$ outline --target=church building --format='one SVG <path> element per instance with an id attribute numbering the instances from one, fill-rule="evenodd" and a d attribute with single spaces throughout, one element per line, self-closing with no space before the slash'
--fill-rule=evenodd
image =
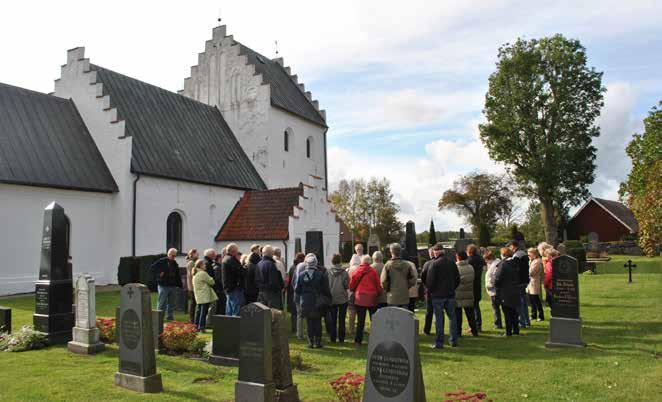
<path id="1" fill-rule="evenodd" d="M 269 59 L 226 35 L 225 25 L 213 29 L 213 34 L 178 94 L 91 63 L 82 47 L 69 50 L 53 94 L 44 94 L 0 83 L 0 202 L 3 206 L 0 242 L 5 264 L 0 269 L 0 295 L 33 291 L 39 267 L 41 230 L 44 208 L 54 200 L 64 208 L 70 225 L 69 244 L 74 273 L 89 272 L 98 284 L 117 283 L 117 268 L 120 257 L 158 254 L 173 246 L 182 252 L 190 248 L 224 247 L 228 242 L 237 242 L 244 253 L 252 243 L 271 244 L 282 249 L 287 264 L 291 264 L 296 251 L 317 252 L 327 266 L 339 245 L 339 223 L 327 198 L 326 114 L 281 59 Z"/>

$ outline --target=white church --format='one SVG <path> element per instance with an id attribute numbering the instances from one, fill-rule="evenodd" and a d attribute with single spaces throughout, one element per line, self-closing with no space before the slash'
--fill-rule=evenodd
<path id="1" fill-rule="evenodd" d="M 54 200 L 64 208 L 70 225 L 69 244 L 74 273 L 89 272 L 99 284 L 117 283 L 117 268 L 120 257 L 163 253 L 170 246 L 184 252 L 189 249 L 220 248 L 235 241 L 245 253 L 251 243 L 271 244 L 284 250 L 287 264 L 291 264 L 296 250 L 321 253 L 327 266 L 339 246 L 339 223 L 327 199 L 326 115 L 282 59 L 269 59 L 226 35 L 225 25 L 214 30 L 180 92 L 171 92 L 92 63 L 82 47 L 69 50 L 53 93 L 45 94 L 0 83 L 0 250 L 4 262 L 0 268 L 0 295 L 34 291 L 40 260 L 40 242 L 44 208 Z"/>

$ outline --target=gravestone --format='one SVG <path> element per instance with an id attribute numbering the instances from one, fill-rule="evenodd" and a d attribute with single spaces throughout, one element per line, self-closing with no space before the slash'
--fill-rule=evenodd
<path id="1" fill-rule="evenodd" d="M 279 402 L 299 402 L 298 388 L 293 382 L 289 349 L 289 341 L 287 327 L 287 322 L 283 312 L 276 309 L 272 309 L 272 326 L 271 324 L 273 346 L 272 351 L 273 373 L 273 378 L 276 390 L 276 400 Z"/>
<path id="2" fill-rule="evenodd" d="M 150 293 L 149 288 L 141 284 L 128 284 L 122 287 L 120 294 L 120 320 L 117 325 L 119 348 L 119 370 L 115 375 L 115 384 L 122 387 L 139 392 L 156 393 L 163 391 L 161 375 L 156 372 L 156 364 Z"/>
<path id="3" fill-rule="evenodd" d="M 35 313 L 33 317 L 33 322 L 35 330 L 44 334 L 49 344 L 64 344 L 72 340 L 72 329 L 74 325 L 72 270 L 69 261 L 69 224 L 63 208 L 53 201 L 44 209 L 44 221 L 42 231 L 40 268 L 38 281 L 35 286 Z"/>
<path id="4" fill-rule="evenodd" d="M 378 310 L 373 316 L 369 340 L 363 402 L 380 402 L 384 401 L 401 402 L 425 402 L 426 400 L 418 343 L 418 321 L 413 313 L 408 310 L 396 307 L 387 307 Z"/>
<path id="5" fill-rule="evenodd" d="M 272 336 L 272 310 L 260 303 L 252 303 L 240 309 L 240 336 L 238 380 L 235 384 L 235 402 L 272 402 L 275 398 L 275 385 L 273 381 Z"/>
<path id="6" fill-rule="evenodd" d="M 98 340 L 100 332 L 96 325 L 95 281 L 89 274 L 81 274 L 76 281 L 75 290 L 76 311 L 75 318 L 75 326 L 72 331 L 72 336 L 73 340 L 68 343 L 68 348 L 71 352 L 81 354 L 94 354 L 104 350 L 106 346 Z"/>
<path id="7" fill-rule="evenodd" d="M 4 307 L 0 306 L 0 332 L 2 332 L 11 333 L 12 329 L 11 315 L 12 311 L 11 308 Z"/>
<path id="8" fill-rule="evenodd" d="M 460 228 L 459 239 L 455 240 L 454 247 L 455 253 L 459 253 L 461 251 L 466 251 L 466 247 L 474 242 L 472 241 L 474 240 L 465 238 L 465 233 L 463 228 Z"/>
<path id="9" fill-rule="evenodd" d="M 413 263 L 418 269 L 419 265 L 417 247 L 416 236 L 415 225 L 413 221 L 409 221 L 406 223 L 405 246 L 405 259 Z"/>
<path id="10" fill-rule="evenodd" d="M 588 237 L 588 244 L 586 248 L 586 258 L 596 258 L 600 257 L 600 253 L 599 238 L 598 234 L 594 232 L 590 232 L 587 237 Z"/>
<path id="11" fill-rule="evenodd" d="M 152 310 L 152 327 L 153 331 L 154 347 L 156 352 L 160 352 L 162 349 L 162 343 L 160 337 L 164 330 L 164 324 L 165 312 L 162 310 Z M 120 308 L 118 307 L 115 314 L 116 319 L 116 323 L 120 323 Z M 119 345 L 120 332 L 117 330 L 116 335 L 117 342 Z"/>
<path id="12" fill-rule="evenodd" d="M 323 232 L 319 231 L 308 231 L 306 233 L 305 254 L 311 253 L 315 254 L 320 265 L 324 265 L 324 257 L 323 236 Z"/>
<path id="13" fill-rule="evenodd" d="M 214 315 L 210 317 L 213 330 L 212 352 L 209 358 L 209 362 L 216 365 L 229 366 L 239 366 L 240 330 L 240 317 L 221 315 Z"/>
<path id="14" fill-rule="evenodd" d="M 567 255 L 562 255 L 552 260 L 552 302 L 551 307 L 550 334 L 549 339 L 545 346 L 550 347 L 562 346 L 573 347 L 582 347 L 586 346 L 582 339 L 582 322 L 580 317 L 579 302 L 579 294 L 578 263 L 576 259 Z"/>
<path id="15" fill-rule="evenodd" d="M 376 233 L 373 233 L 369 235 L 367 246 L 368 250 L 368 254 L 371 255 L 375 252 L 380 250 L 381 246 L 381 243 L 379 237 Z"/>

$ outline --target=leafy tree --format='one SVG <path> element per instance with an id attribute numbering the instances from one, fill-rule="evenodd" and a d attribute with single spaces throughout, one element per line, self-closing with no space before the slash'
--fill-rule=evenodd
<path id="1" fill-rule="evenodd" d="M 460 177 L 453 185 L 452 189 L 445 191 L 438 205 L 440 210 L 447 209 L 453 210 L 460 215 L 466 217 L 468 223 L 472 225 L 474 233 L 479 233 L 479 244 L 485 246 L 489 245 L 491 234 L 491 230 L 496 224 L 500 215 L 507 209 L 512 207 L 512 194 L 507 185 L 503 176 L 493 175 L 485 173 L 475 172 Z"/>
<path id="2" fill-rule="evenodd" d="M 540 202 L 546 240 L 556 245 L 558 237 L 558 219 L 569 206 L 576 205 L 589 196 L 588 187 L 594 180 L 596 150 L 591 140 L 599 135 L 599 129 L 594 123 L 603 105 L 603 94 L 605 90 L 601 83 L 602 73 L 588 67 L 585 49 L 577 40 L 566 39 L 561 34 L 538 40 L 518 40 L 513 44 L 503 45 L 498 52 L 497 70 L 489 77 L 489 88 L 486 96 L 484 114 L 488 122 L 480 126 L 480 136 L 492 159 L 504 163 L 514 178 L 520 194 Z"/>
<path id="3" fill-rule="evenodd" d="M 429 233 L 428 244 L 431 246 L 437 243 L 436 234 L 436 233 L 433 220 L 431 220 L 430 225 Z"/>
<path id="4" fill-rule="evenodd" d="M 662 242 L 662 100 L 657 107 L 653 107 L 644 122 L 644 134 L 634 134 L 625 151 L 632 161 L 632 168 L 625 183 L 622 183 L 619 192 L 621 196 L 632 210 L 638 222 L 639 228 L 638 234 L 639 244 L 646 255 L 653 256 Z"/>
<path id="5" fill-rule="evenodd" d="M 540 204 L 534 201 L 530 203 L 525 214 L 524 221 L 520 226 L 520 230 L 524 235 L 528 244 L 536 244 L 545 240 L 544 226 L 542 222 Z"/>

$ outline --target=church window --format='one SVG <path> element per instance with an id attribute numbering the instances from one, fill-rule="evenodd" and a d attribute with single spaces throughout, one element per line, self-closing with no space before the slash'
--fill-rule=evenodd
<path id="1" fill-rule="evenodd" d="M 181 215 L 177 212 L 171 212 L 167 219 L 167 242 L 166 247 L 167 249 L 174 248 L 181 252 L 182 252 L 182 219 Z"/>
<path id="2" fill-rule="evenodd" d="M 289 134 L 287 130 L 285 131 L 284 132 L 284 151 L 288 152 L 289 150 Z"/>
<path id="3" fill-rule="evenodd" d="M 311 158 L 311 153 L 312 139 L 309 137 L 306 141 L 306 154 L 307 158 Z"/>

